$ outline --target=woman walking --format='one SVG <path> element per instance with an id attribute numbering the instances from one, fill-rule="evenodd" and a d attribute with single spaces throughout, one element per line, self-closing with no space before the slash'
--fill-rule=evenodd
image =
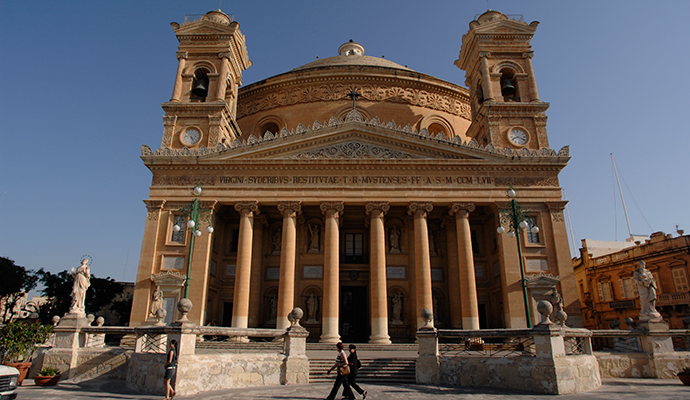
<path id="1" fill-rule="evenodd" d="M 170 400 L 176 396 L 176 392 L 173 388 L 170 383 L 171 379 L 175 376 L 176 371 L 178 351 L 177 346 L 177 340 L 170 340 L 170 349 L 167 355 L 167 360 L 165 366 L 164 384 L 166 389 L 166 395 L 165 400 Z"/>
<path id="2" fill-rule="evenodd" d="M 343 342 L 338 342 L 336 346 L 338 353 L 334 364 L 327 372 L 328 375 L 333 369 L 337 369 L 337 375 L 332 389 L 326 400 L 334 400 L 337 395 L 339 389 L 342 383 L 344 389 L 344 395 L 351 400 L 356 400 L 348 382 L 348 373 L 343 373 L 342 368 L 348 366 L 348 359 L 346 354 L 343 349 L 344 349 Z"/>
<path id="3" fill-rule="evenodd" d="M 360 387 L 356 382 L 357 377 L 358 369 L 361 368 L 361 364 L 358 360 L 356 349 L 356 345 L 350 343 L 349 348 L 350 355 L 347 357 L 350 368 L 350 373 L 348 376 L 348 382 L 351 388 L 355 389 L 355 390 L 364 397 L 362 398 L 366 400 L 367 392 Z"/>

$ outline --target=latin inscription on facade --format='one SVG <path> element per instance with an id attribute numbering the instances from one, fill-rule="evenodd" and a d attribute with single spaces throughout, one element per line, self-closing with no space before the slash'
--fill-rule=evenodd
<path id="1" fill-rule="evenodd" d="M 279 280 L 280 274 L 280 269 L 278 268 L 267 268 L 266 271 L 266 279 L 269 280 Z"/>
<path id="2" fill-rule="evenodd" d="M 305 266 L 303 269 L 303 274 L 304 278 L 321 279 L 323 278 L 323 268 L 320 266 Z"/>
<path id="3" fill-rule="evenodd" d="M 254 186 L 273 185 L 277 186 L 284 185 L 311 185 L 326 186 L 333 185 L 356 186 L 376 185 L 435 186 L 460 186 L 464 185 L 481 186 L 487 186 L 495 184 L 493 178 L 488 176 L 462 175 L 425 176 L 409 175 L 326 175 L 322 176 L 295 175 L 291 176 L 218 176 L 219 185 L 239 185 Z"/>
<path id="4" fill-rule="evenodd" d="M 387 279 L 405 279 L 405 268 L 403 267 L 387 267 L 386 270 Z"/>
<path id="5" fill-rule="evenodd" d="M 431 269 L 431 277 L 432 281 L 443 281 L 443 273 L 442 269 Z"/>

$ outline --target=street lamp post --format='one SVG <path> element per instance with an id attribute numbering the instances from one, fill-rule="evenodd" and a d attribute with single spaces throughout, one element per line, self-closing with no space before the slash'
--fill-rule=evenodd
<path id="1" fill-rule="evenodd" d="M 496 232 L 503 234 L 506 230 L 503 225 L 508 226 L 508 237 L 516 237 L 520 269 L 524 303 L 528 328 L 532 327 L 527 289 L 527 282 L 525 276 L 525 271 L 520 240 L 520 230 L 529 228 L 529 224 L 525 220 L 525 216 L 528 212 L 515 199 L 516 193 L 512 186 L 507 190 L 507 194 L 511 199 L 510 203 L 503 209 L 499 210 L 499 225 Z M 535 225 L 530 228 L 530 231 L 535 234 L 539 232 L 539 228 Z"/>
<path id="2" fill-rule="evenodd" d="M 193 188 L 193 193 L 195 197 L 193 201 L 187 205 L 179 209 L 180 214 L 187 220 L 185 228 L 189 228 L 190 238 L 188 261 L 184 286 L 184 299 L 188 298 L 190 275 L 192 261 L 194 242 L 195 237 L 199 237 L 203 234 L 199 229 L 199 222 L 202 221 L 208 224 L 206 230 L 208 234 L 212 234 L 214 229 L 211 222 L 211 209 L 200 204 L 199 197 L 204 190 L 198 185 Z M 172 227 L 174 232 L 178 232 L 183 228 L 176 224 Z"/>

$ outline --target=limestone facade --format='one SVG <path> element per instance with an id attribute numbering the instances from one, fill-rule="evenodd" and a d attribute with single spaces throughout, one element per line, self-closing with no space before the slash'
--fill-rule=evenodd
<path id="1" fill-rule="evenodd" d="M 638 322 L 640 311 L 640 303 L 638 291 L 634 279 L 634 273 L 638 266 L 639 261 L 645 261 L 647 270 L 650 270 L 656 281 L 656 309 L 668 323 L 671 329 L 687 329 L 684 319 L 690 316 L 690 268 L 690 236 L 681 234 L 676 236 L 662 232 L 655 232 L 648 239 L 635 242 L 603 242 L 586 239 L 581 242 L 580 257 L 573 259 L 573 265 L 578 286 L 584 324 L 588 329 L 611 329 L 611 322 L 623 329 L 629 329 L 624 320 L 629 317 Z"/>
<path id="2" fill-rule="evenodd" d="M 406 68 L 390 61 L 364 55 L 364 47 L 351 41 L 341 46 L 338 54 L 241 88 L 241 71 L 251 65 L 238 23 L 217 13 L 173 27 L 180 41 L 179 66 L 171 101 L 164 104 L 164 136 L 159 150 L 142 145 L 142 159 L 152 173 L 143 240 L 130 324 L 136 326 L 154 321 L 150 311 L 153 292 L 160 287 L 169 321 L 179 318 L 174 306 L 183 295 L 186 280 L 194 307 L 188 316 L 194 323 L 242 327 L 288 327 L 287 315 L 295 306 L 306 310 L 302 323 L 310 332 L 309 341 L 390 343 L 415 340 L 422 308 L 434 310 L 434 326 L 471 329 L 527 326 L 520 271 L 522 263 L 527 276 L 544 272 L 560 278 L 558 286 L 571 325 L 580 325 L 577 291 L 569 254 L 558 175 L 570 159 L 568 147 L 555 151 L 547 147 L 544 113 L 548 105 L 537 98 L 529 41 L 537 25 L 514 20 L 491 10 L 470 24 L 457 65 L 466 69 L 469 82 L 480 76 L 499 94 L 503 78 L 510 75 L 516 91 L 530 95 L 481 97 L 473 82 L 468 89 Z M 539 226 L 539 234 L 519 234 L 523 259 L 520 263 L 516 238 L 496 233 L 501 212 L 509 202 L 506 190 L 513 186 L 531 224 Z M 203 187 L 198 203 L 211 215 L 200 227 L 201 235 L 193 238 L 189 229 L 174 232 L 173 225 L 186 223 L 180 210 L 194 200 L 193 187 Z M 211 234 L 204 232 L 209 223 L 214 227 Z"/>

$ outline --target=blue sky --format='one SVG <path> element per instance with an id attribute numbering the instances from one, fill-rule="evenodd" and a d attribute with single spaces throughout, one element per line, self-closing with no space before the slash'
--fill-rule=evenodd
<path id="1" fill-rule="evenodd" d="M 464 72 L 453 65 L 470 21 L 487 9 L 487 0 L 447 1 L 281 1 L 8 1 L 0 1 L 0 72 L 4 79 L 0 99 L 0 137 L 3 151 L 0 160 L 0 206 L 3 212 L 0 233 L 0 254 L 32 269 L 43 268 L 55 272 L 77 266 L 84 253 L 92 256 L 94 275 L 128 281 L 135 279 L 146 212 L 142 199 L 147 198 L 151 175 L 139 158 L 142 143 L 158 149 L 163 131 L 161 103 L 170 99 L 177 64 L 175 53 L 178 44 L 169 22 L 182 22 L 186 14 L 201 14 L 219 7 L 239 21 L 254 65 L 243 73 L 246 85 L 324 57 L 336 56 L 338 46 L 352 38 L 364 46 L 367 55 L 380 56 L 419 71 L 464 86 Z M 507 14 L 522 14 L 527 22 L 541 21 L 532 43 L 535 54 L 533 63 L 541 100 L 552 103 L 547 113 L 550 147 L 556 150 L 569 144 L 572 158 L 559 179 L 567 194 L 576 245 L 583 238 L 623 241 L 628 234 L 612 171 L 610 153 L 615 154 L 633 233 L 647 236 L 654 231 L 674 232 L 676 223 L 690 232 L 688 169 L 688 127 L 690 79 L 684 70 L 690 63 L 690 1 L 505 1 L 489 0 L 489 7 Z"/>

